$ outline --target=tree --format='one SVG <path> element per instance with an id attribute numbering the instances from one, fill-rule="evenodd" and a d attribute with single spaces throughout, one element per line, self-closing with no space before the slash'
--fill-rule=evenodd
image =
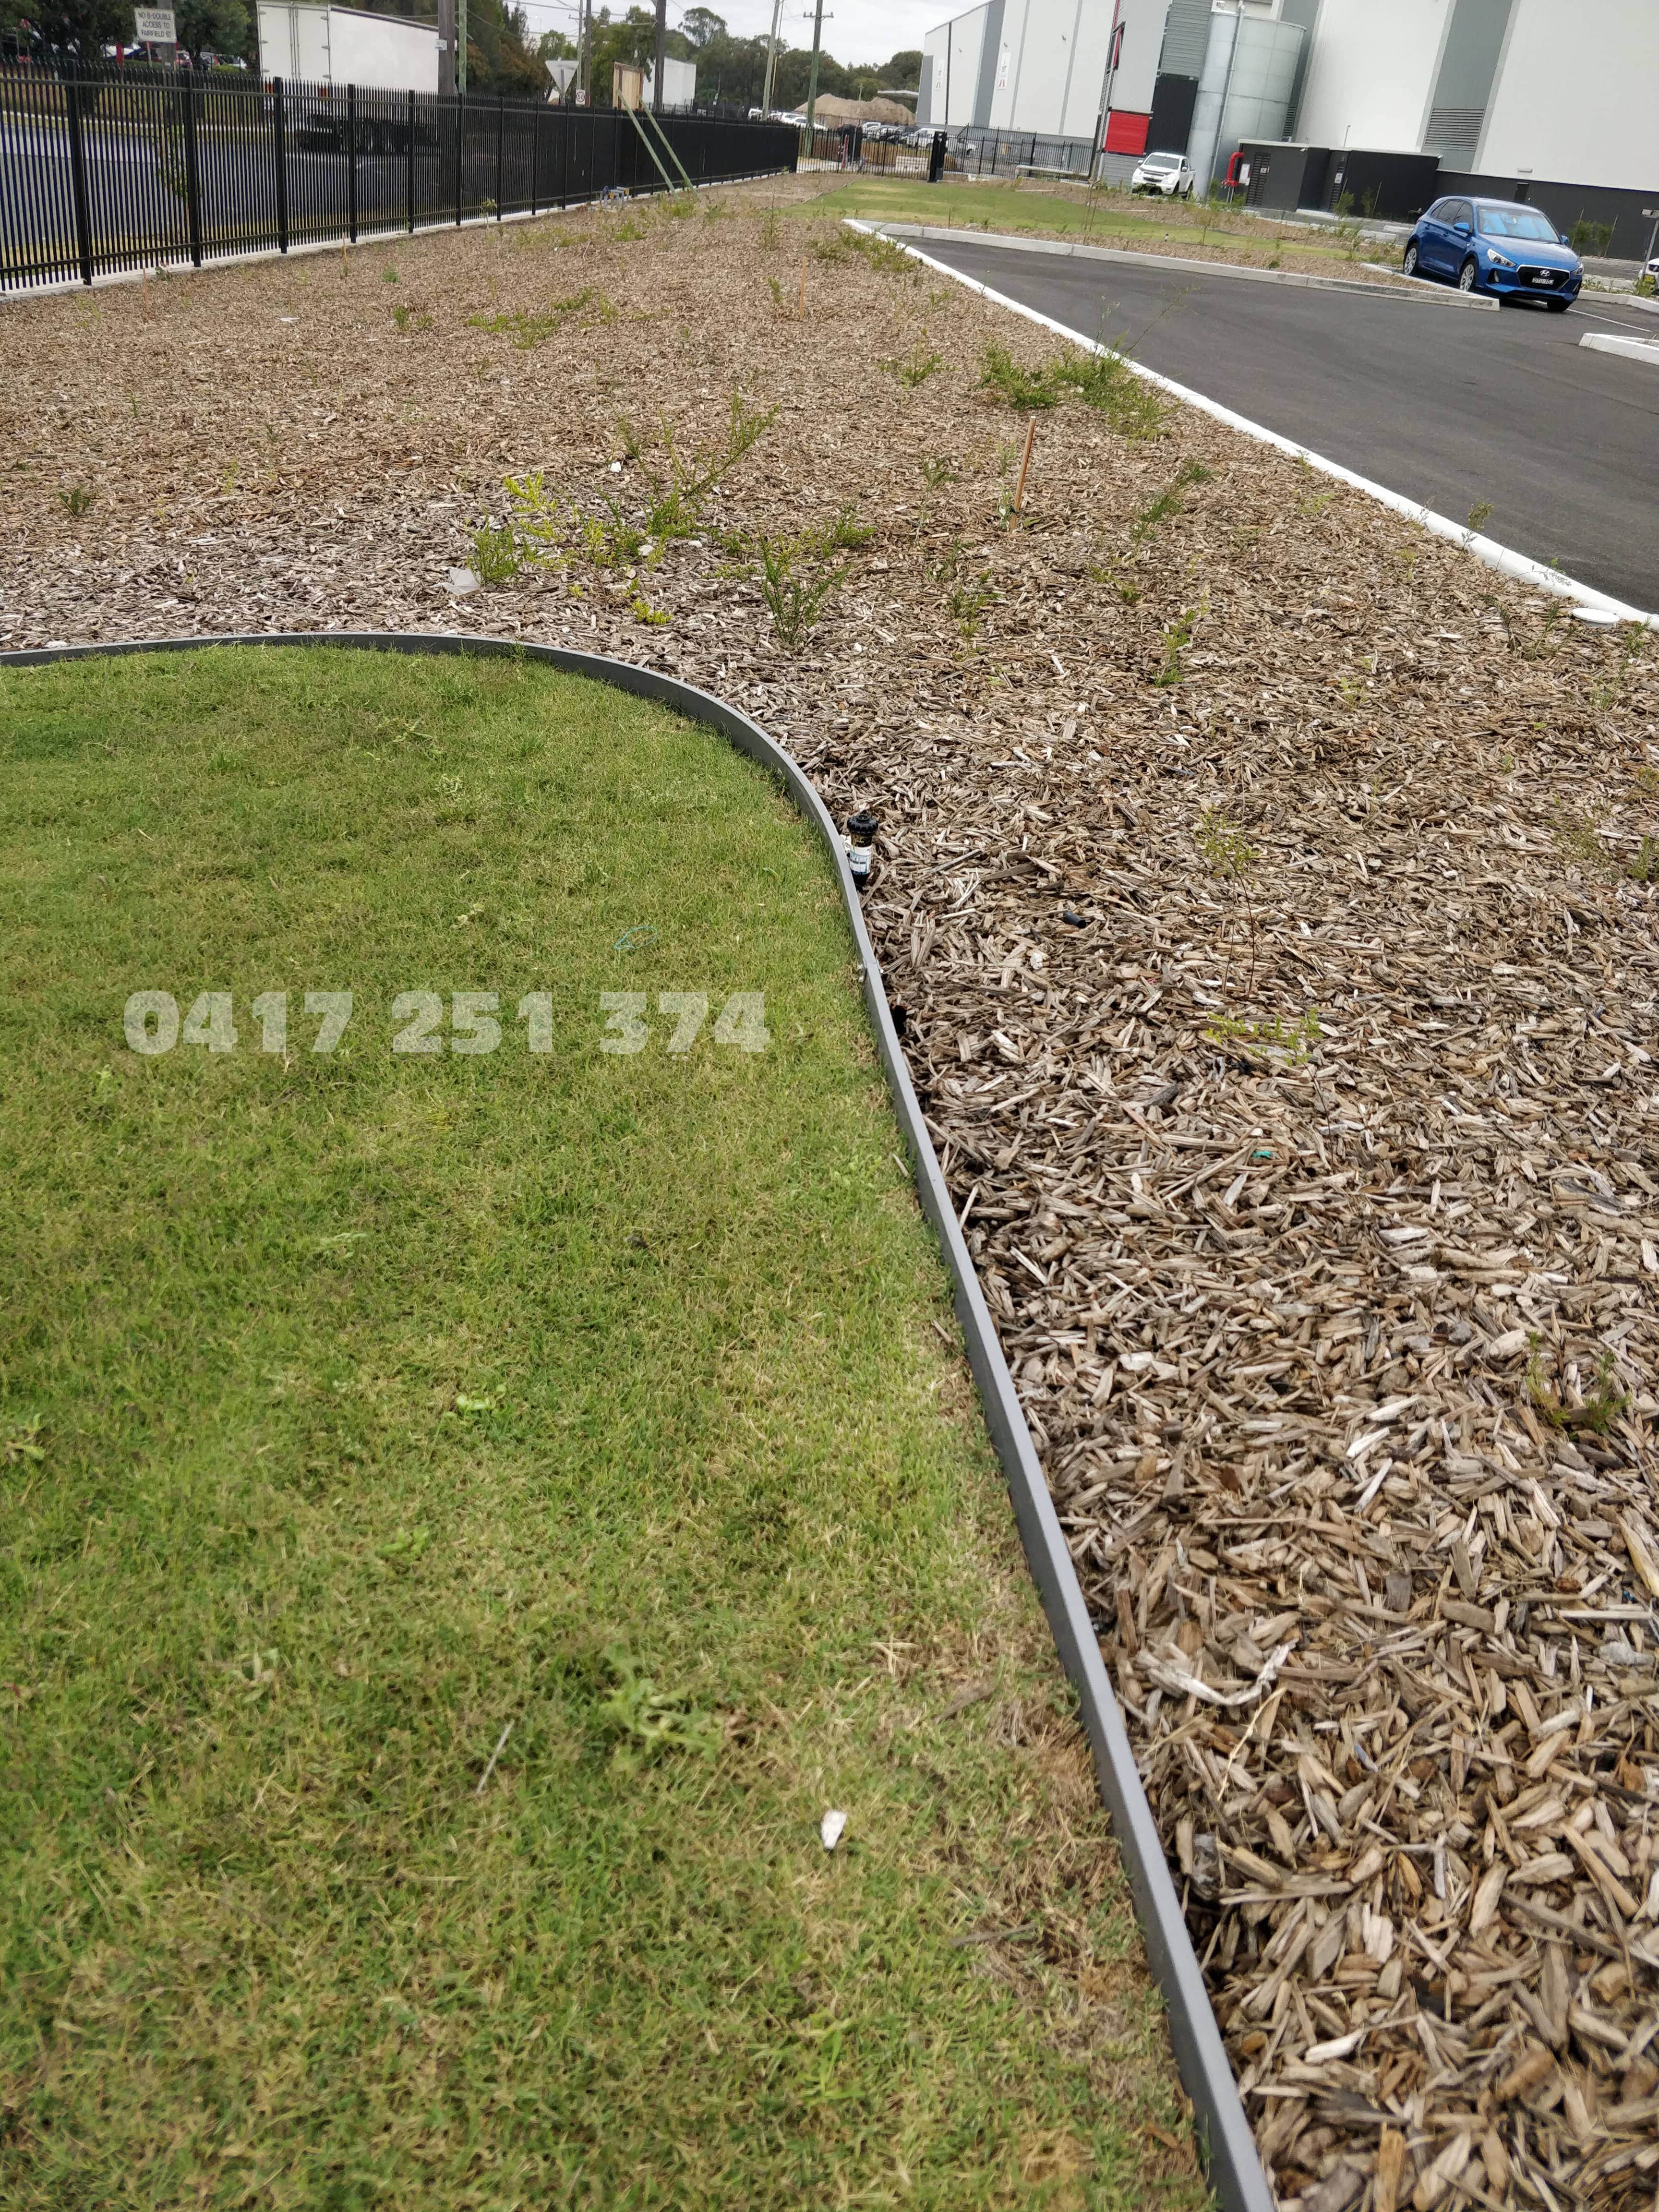
<path id="1" fill-rule="evenodd" d="M 240 0 L 173 0 L 179 45 L 198 66 L 209 54 L 228 59 L 251 59 L 252 28 L 249 11 Z"/>
<path id="2" fill-rule="evenodd" d="M 695 55 L 699 55 L 715 39 L 729 40 L 729 33 L 725 19 L 708 8 L 700 5 L 686 9 L 681 19 L 680 30 L 690 46 Z"/>
<path id="3" fill-rule="evenodd" d="M 635 3 L 622 18 L 613 20 L 608 8 L 597 9 L 592 19 L 590 82 L 592 104 L 610 105 L 613 67 L 618 65 L 648 70 L 653 64 L 655 47 L 655 14 L 653 9 Z M 665 49 L 667 58 L 681 60 L 694 59 L 694 50 L 689 39 L 679 30 L 667 33 Z"/>
<path id="4" fill-rule="evenodd" d="M 121 0 L 0 0 L 0 34 L 9 45 L 15 39 L 24 52 L 70 52 L 82 58 L 99 59 L 106 43 L 131 40 L 134 23 L 131 9 Z"/>
<path id="5" fill-rule="evenodd" d="M 467 70 L 469 92 L 503 93 L 510 97 L 545 99 L 549 82 L 537 50 L 531 45 L 528 20 L 523 9 L 496 0 L 468 0 Z M 375 11 L 429 22 L 432 13 L 430 0 L 372 0 Z"/>

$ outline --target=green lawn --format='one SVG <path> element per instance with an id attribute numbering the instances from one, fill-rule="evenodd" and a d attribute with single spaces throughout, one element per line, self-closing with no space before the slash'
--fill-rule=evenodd
<path id="1" fill-rule="evenodd" d="M 940 1264 L 915 1204 L 851 978 L 852 946 L 826 856 L 764 776 L 708 733 L 614 692 L 517 664 L 232 651 L 0 674 L 5 1292 L 0 1343 L 0 2201 L 9 2207 L 537 2208 L 1194 2204 L 1202 2193 L 1158 2134 L 1179 2124 L 1160 2023 L 1134 1966 L 1134 1929 L 957 1352 Z M 466 1042 L 465 991 L 498 994 L 494 1051 L 393 1052 L 400 994 L 442 994 L 434 1039 Z M 173 997 L 185 1030 L 170 1052 L 133 1050 L 123 1010 L 144 990 Z M 606 1052 L 602 992 L 647 995 L 643 1049 Z M 330 1017 L 306 992 L 353 994 L 334 1048 L 313 1049 Z M 708 1022 L 682 1052 L 696 1010 L 660 1011 L 658 994 L 708 994 Z M 850 1816 L 833 1857 L 817 1838 L 830 1807 Z"/>
<path id="2" fill-rule="evenodd" d="M 780 204 L 780 212 L 809 218 L 842 217 L 1087 239 L 1097 244 L 1133 247 L 1150 244 L 1204 245 L 1214 252 L 1231 248 L 1270 253 L 1277 248 L 1336 259 L 1349 258 L 1348 242 L 1310 228 L 1285 229 L 1271 221 L 1219 209 L 1207 222 L 1204 208 L 1106 191 L 1091 197 L 1081 189 L 1051 190 L 1040 184 L 978 182 L 931 185 L 915 178 L 854 178 L 815 198 Z"/>

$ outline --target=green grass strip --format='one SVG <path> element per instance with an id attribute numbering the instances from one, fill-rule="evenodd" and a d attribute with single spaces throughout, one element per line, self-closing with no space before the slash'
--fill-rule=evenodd
<path id="1" fill-rule="evenodd" d="M 0 673 L 3 1304 L 0 1312 L 0 2199 L 9 2207 L 696 2207 L 1187 2204 L 1202 2194 L 1141 2129 L 1175 2124 L 1172 2077 L 1121 1881 L 956 1349 L 941 1265 L 915 1204 L 852 979 L 852 943 L 826 854 L 766 777 L 710 733 L 605 688 L 513 663 L 230 650 Z M 494 1051 L 394 1054 L 394 999 L 434 991 L 499 994 Z M 122 1010 L 139 990 L 230 994 L 234 1048 L 131 1049 Z M 644 1049 L 605 1052 L 601 993 L 646 994 Z M 712 1034 L 732 993 L 764 994 L 765 1050 Z M 306 992 L 353 994 L 338 1044 L 319 1054 Z M 659 994 L 707 994 L 710 1019 L 681 1053 Z M 286 1047 L 264 1048 L 253 999 L 288 993 Z M 834 1856 L 817 1839 L 830 1807 L 850 1816 Z"/>

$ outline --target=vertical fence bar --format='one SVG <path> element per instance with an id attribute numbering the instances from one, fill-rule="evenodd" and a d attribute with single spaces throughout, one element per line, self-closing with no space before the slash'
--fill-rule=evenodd
<path id="1" fill-rule="evenodd" d="M 462 224 L 463 169 L 465 149 L 465 97 L 457 94 L 453 104 L 454 122 L 455 167 L 454 222 L 457 228 Z"/>
<path id="2" fill-rule="evenodd" d="M 505 101 L 504 94 L 498 94 L 496 145 L 496 173 L 495 199 L 496 221 L 501 222 L 504 185 L 504 136 Z"/>
<path id="3" fill-rule="evenodd" d="M 349 84 L 346 92 L 346 130 L 349 172 L 348 193 L 348 219 L 349 242 L 355 245 L 358 238 L 357 90 L 354 84 Z"/>
<path id="4" fill-rule="evenodd" d="M 184 144 L 188 240 L 192 266 L 199 268 L 203 261 L 203 229 L 198 133 L 198 98 L 193 70 L 174 96 L 182 106 L 182 137 Z"/>
<path id="5" fill-rule="evenodd" d="M 416 121 L 416 94 L 412 88 L 406 94 L 406 124 L 407 127 L 406 174 L 407 230 L 412 235 L 416 228 L 416 176 L 415 155 Z"/>
<path id="6" fill-rule="evenodd" d="M 274 179 L 278 250 L 283 255 L 288 253 L 289 240 L 284 86 L 281 77 L 272 79 L 271 104 L 274 159 Z"/>
<path id="7" fill-rule="evenodd" d="M 94 264 L 79 82 L 74 76 L 63 78 L 70 149 L 71 185 L 78 263 L 82 283 L 89 288 L 94 282 Z"/>
<path id="8" fill-rule="evenodd" d="M 538 108 L 532 117 L 530 209 L 532 216 L 538 212 L 539 156 L 544 112 Z"/>

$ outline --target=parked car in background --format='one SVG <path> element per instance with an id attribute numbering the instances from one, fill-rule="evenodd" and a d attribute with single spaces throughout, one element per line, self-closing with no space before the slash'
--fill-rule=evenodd
<path id="1" fill-rule="evenodd" d="M 1540 298 L 1553 312 L 1565 313 L 1582 289 L 1583 265 L 1578 255 L 1541 210 L 1531 205 L 1451 196 L 1436 202 L 1419 221 L 1405 247 L 1402 264 L 1405 275 L 1442 277 L 1456 283 L 1461 290 L 1505 298 Z"/>
<path id="2" fill-rule="evenodd" d="M 1195 174 L 1183 155 L 1170 153 L 1154 153 L 1145 156 L 1132 173 L 1131 185 L 1132 192 L 1156 192 L 1167 197 L 1192 197 Z"/>

